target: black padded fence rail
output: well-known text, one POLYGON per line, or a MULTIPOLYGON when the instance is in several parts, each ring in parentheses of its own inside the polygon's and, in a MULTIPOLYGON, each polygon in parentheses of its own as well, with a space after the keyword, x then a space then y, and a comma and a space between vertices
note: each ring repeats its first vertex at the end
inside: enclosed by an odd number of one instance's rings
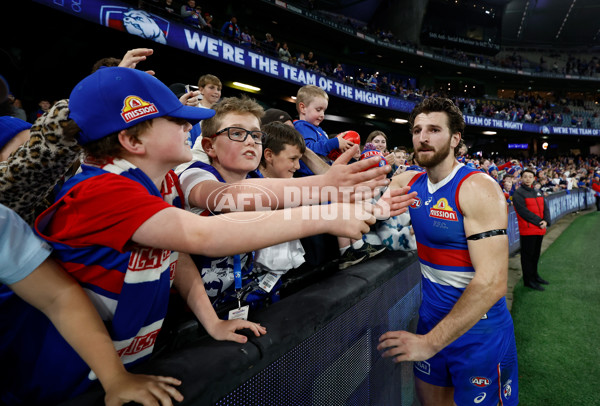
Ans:
MULTIPOLYGON (((328 276, 293 293, 265 309, 251 313, 250 318, 266 326, 268 333, 258 338, 248 334, 249 340, 246 344, 218 342, 208 337, 195 320, 191 319, 179 325, 175 343, 168 343, 151 359, 133 370, 137 373, 172 376, 183 380, 180 390, 186 399, 180 405, 411 405, 417 402, 413 387, 412 363, 395 364, 388 359, 383 359, 376 349, 380 335, 389 330, 415 331, 421 299, 421 277, 416 252, 387 251, 374 258, 339 272, 322 269, 328 276)), ((103 404, 103 392, 98 385, 82 395, 62 404, 66 406, 103 404)), ((335 262, 323 268, 338 267, 335 262)))

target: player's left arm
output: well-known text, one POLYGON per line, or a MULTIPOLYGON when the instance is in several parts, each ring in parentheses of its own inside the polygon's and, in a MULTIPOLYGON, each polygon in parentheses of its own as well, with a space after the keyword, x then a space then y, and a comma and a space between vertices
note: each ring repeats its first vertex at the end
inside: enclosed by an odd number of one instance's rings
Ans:
POLYGON ((429 333, 433 346, 439 351, 459 337, 475 325, 492 306, 506 294, 507 286, 508 258, 508 236, 504 234, 485 236, 487 232, 497 233, 493 230, 507 230, 507 210, 503 194, 498 184, 488 176, 477 174, 464 181, 459 193, 459 202, 464 218, 464 226, 470 258, 475 271, 475 275, 449 314, 429 333), (469 241, 468 237, 478 235, 484 237, 469 241))
MULTIPOLYGON (((404 331, 388 332, 381 336, 378 349, 384 350, 383 357, 393 357, 395 362, 425 360, 430 358, 462 335, 475 325, 492 306, 506 294, 507 286, 508 252, 508 238, 506 234, 499 234, 468 241, 468 248, 475 275, 451 311, 427 334, 419 335, 404 331)), ((476 174, 464 181, 459 193, 459 202, 464 219, 465 233, 467 237, 496 230, 507 230, 507 209, 504 197, 498 184, 486 174, 476 174)))

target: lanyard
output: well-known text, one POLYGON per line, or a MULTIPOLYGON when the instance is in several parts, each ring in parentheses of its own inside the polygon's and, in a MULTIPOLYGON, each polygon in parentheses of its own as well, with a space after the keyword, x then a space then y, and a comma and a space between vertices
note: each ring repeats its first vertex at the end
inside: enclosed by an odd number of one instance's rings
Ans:
POLYGON ((242 280, 241 263, 241 259, 239 255, 235 255, 233 256, 234 262, 234 285, 238 302, 238 308, 241 307, 241 296, 242 280))

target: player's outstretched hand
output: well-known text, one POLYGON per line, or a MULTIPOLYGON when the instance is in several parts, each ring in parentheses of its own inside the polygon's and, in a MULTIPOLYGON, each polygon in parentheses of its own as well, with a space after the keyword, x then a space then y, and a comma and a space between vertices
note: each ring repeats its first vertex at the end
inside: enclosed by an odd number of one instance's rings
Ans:
POLYGON ((134 374, 124 371, 122 374, 114 376, 108 384, 103 382, 106 394, 104 403, 108 406, 119 406, 133 401, 146 406, 169 406, 173 405, 172 398, 180 403, 183 399, 183 395, 174 387, 181 385, 180 380, 170 377, 134 374))
POLYGON ((267 333, 266 328, 258 323, 251 322, 246 320, 238 319, 231 320, 220 320, 212 326, 208 333, 215 339, 221 341, 231 341, 241 343, 247 343, 247 337, 243 335, 236 333, 236 330, 249 329, 258 337, 267 333))
POLYGON ((378 350, 383 351, 382 356, 385 358, 393 358, 393 361, 397 363, 405 361, 422 361, 430 358, 437 353, 434 347, 427 341, 427 336, 414 334, 406 331, 389 331, 382 335, 379 340, 378 350))

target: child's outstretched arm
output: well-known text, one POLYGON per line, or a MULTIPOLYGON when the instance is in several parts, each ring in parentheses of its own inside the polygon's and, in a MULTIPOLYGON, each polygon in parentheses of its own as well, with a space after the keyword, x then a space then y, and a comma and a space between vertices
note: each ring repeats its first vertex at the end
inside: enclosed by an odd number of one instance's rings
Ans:
POLYGON ((173 207, 166 208, 153 215, 140 226, 132 236, 133 241, 142 245, 165 249, 214 257, 228 256, 251 251, 309 236, 326 233, 338 236, 359 239, 375 221, 371 208, 347 203, 334 203, 325 205, 307 206, 273 211, 251 212, 237 212, 206 217, 173 207))
POLYGON ((236 211, 250 211, 267 208, 274 209, 321 203, 333 200, 342 201, 344 196, 348 196, 348 202, 353 201, 353 194, 355 188, 370 189, 387 186, 390 181, 384 176, 391 170, 390 166, 372 166, 381 158, 377 157, 350 164, 346 164, 358 150, 358 146, 354 146, 339 157, 327 172, 320 175, 288 179, 276 178, 260 178, 248 179, 238 182, 227 184, 216 181, 203 181, 193 187, 188 197, 190 206, 223 212, 227 212, 230 205, 221 205, 222 202, 240 202, 244 204, 236 206, 236 211), (257 194, 259 190, 269 192, 257 194), (246 198, 251 195, 251 199, 246 198))
POLYGON ((79 284, 66 273, 56 262, 49 258, 25 278, 9 286, 16 294, 48 316, 59 332, 88 365, 98 377, 106 393, 105 401, 108 406, 120 405, 133 401, 146 405, 153 405, 160 401, 162 405, 172 405, 171 397, 179 402, 183 400, 183 396, 176 388, 181 382, 175 378, 158 376, 138 375, 127 372, 116 352, 111 339, 98 313, 79 284))

